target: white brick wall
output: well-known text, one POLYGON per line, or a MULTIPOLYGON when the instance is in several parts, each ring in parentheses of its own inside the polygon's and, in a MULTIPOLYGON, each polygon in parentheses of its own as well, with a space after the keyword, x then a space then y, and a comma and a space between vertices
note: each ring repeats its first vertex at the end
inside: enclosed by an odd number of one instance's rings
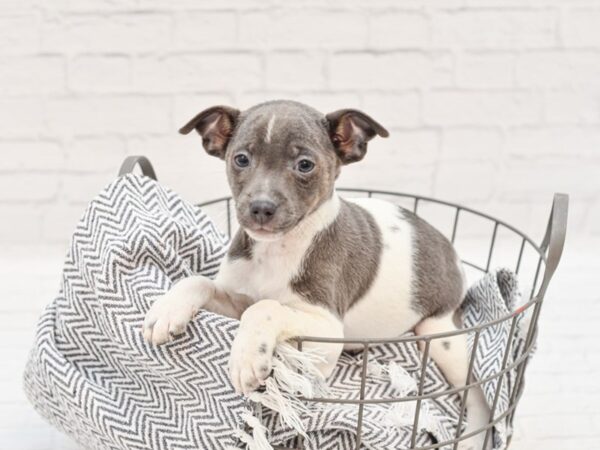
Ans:
POLYGON ((566 191, 573 195, 571 231, 582 237, 600 232, 600 0, 352 0, 340 1, 226 0, 219 2, 200 0, 1 0, 0 11, 0 242, 64 243, 88 198, 113 177, 125 154, 143 153, 152 157, 162 180, 195 201, 227 192, 221 163, 203 154, 198 138, 178 136, 177 128, 198 111, 219 102, 243 108, 270 98, 294 98, 326 111, 344 107, 360 107, 380 120, 392 131, 391 139, 372 142, 367 160, 344 171, 343 184, 412 191, 464 203, 499 215, 539 237, 553 191, 566 191))
POLYGON ((113 177, 127 154, 147 154, 155 164, 160 179, 194 201, 227 193, 222 162, 203 153, 198 137, 177 135, 177 129, 198 111, 213 104, 229 104, 242 108, 274 97, 302 100, 325 112, 344 107, 361 107, 391 130, 391 139, 374 141, 365 161, 346 168, 340 184, 417 192, 467 204, 499 216, 540 238, 554 190, 572 193, 570 235, 565 254, 543 311, 539 351, 528 370, 528 384, 518 412, 514 449, 566 450, 598 447, 600 416, 598 321, 600 317, 597 249, 600 235, 600 0, 50 0, 0 0, 0 273, 4 273, 0 320, 0 355, 6 370, 0 371, 0 449, 76 449, 75 445, 41 420, 28 404, 20 387, 22 369, 39 311, 55 294, 64 245, 86 202, 113 177))

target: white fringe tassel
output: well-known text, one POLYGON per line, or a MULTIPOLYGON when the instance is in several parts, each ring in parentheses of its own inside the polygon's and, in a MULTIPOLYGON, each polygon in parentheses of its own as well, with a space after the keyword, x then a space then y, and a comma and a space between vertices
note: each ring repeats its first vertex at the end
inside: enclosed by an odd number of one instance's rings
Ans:
MULTIPOLYGON (((278 413, 279 418, 282 424, 293 429, 299 434, 308 439, 305 427, 301 419, 301 415, 309 411, 309 407, 298 398, 301 397, 310 398, 327 394, 325 381, 316 364, 326 362, 323 352, 313 348, 300 351, 285 342, 277 345, 273 360, 273 373, 265 382, 265 392, 253 392, 248 396, 249 400, 260 404, 278 413)), ((258 418, 248 411, 240 416, 252 430, 252 436, 242 430, 236 430, 234 434, 238 439, 247 445, 249 450, 272 450, 267 438, 267 431, 258 418)))
MULTIPOLYGON (((318 368, 318 364, 326 361, 322 352, 313 348, 300 351, 287 343, 280 343, 276 348, 273 361, 273 373, 265 382, 265 392, 251 392, 248 399, 278 413, 282 425, 292 428, 306 439, 310 439, 300 416, 309 412, 309 407, 299 397, 312 398, 316 396, 326 396, 328 392, 325 381, 318 368)), ((368 376, 389 379, 391 386, 403 397, 417 392, 417 383, 404 368, 391 360, 385 367, 374 360, 367 364, 368 376)), ((247 446, 248 450, 272 450, 268 437, 268 431, 256 416, 250 410, 240 416, 252 431, 252 435, 240 429, 234 431, 234 436, 247 446)), ((386 418, 391 426, 400 427, 413 426, 416 402, 401 402, 389 408, 386 418)), ((435 429, 435 420, 430 411, 430 405, 426 402, 422 402, 419 417, 420 429, 435 429)), ((228 450, 236 450, 236 447, 229 447, 228 450)))
POLYGON ((388 373, 390 381, 391 386, 402 396, 407 396, 411 393, 417 393, 417 384, 415 379, 402 367, 393 361, 390 361, 388 365, 388 373))
POLYGON ((380 378, 388 378, 391 386, 402 396, 407 396, 411 393, 417 393, 417 384, 413 377, 402 367, 393 361, 390 361, 386 367, 375 361, 371 361, 367 363, 367 372, 369 376, 380 378))

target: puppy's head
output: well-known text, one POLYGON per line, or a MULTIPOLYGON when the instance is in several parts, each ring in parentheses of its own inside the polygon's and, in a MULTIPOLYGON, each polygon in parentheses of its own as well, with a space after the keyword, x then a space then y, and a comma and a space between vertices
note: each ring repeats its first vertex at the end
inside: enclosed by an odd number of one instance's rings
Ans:
POLYGON ((262 240, 275 239, 293 228, 305 217, 314 211, 332 195, 335 181, 342 165, 362 160, 366 152, 368 141, 377 135, 387 137, 388 133, 381 125, 367 115, 357 110, 345 109, 324 115, 305 105, 290 101, 274 101, 261 104, 242 112, 226 106, 216 106, 202 111, 180 129, 180 133, 187 134, 195 129, 201 135, 204 148, 209 154, 225 160, 229 182, 233 195, 240 224, 253 238, 262 240))

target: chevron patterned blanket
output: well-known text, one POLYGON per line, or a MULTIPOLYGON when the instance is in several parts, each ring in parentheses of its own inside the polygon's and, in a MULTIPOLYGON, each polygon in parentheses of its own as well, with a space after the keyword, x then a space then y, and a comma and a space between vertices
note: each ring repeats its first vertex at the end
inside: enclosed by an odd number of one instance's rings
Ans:
MULTIPOLYGON (((24 386, 29 399, 41 416, 76 440, 84 449, 218 449, 242 445, 232 431, 241 428, 249 407, 248 402, 234 393, 227 374, 228 353, 239 322, 207 312, 200 312, 183 336, 164 346, 147 345, 140 332, 144 316, 152 301, 179 279, 195 273, 213 277, 226 250, 227 240, 205 213, 149 178, 129 174, 112 182, 89 204, 73 235, 64 265, 60 292, 42 313, 24 376, 24 386)), ((389 398, 413 391, 420 367, 420 351, 413 345, 384 345, 372 347, 368 355, 369 376, 365 392, 368 398, 389 398)), ((355 448, 358 407, 330 404, 318 409, 309 409, 302 419, 308 438, 304 440, 305 448, 332 449, 355 448)), ((502 269, 483 278, 470 289, 464 309, 465 325, 484 323, 506 314, 520 298, 514 275, 502 269)), ((368 449, 409 448, 412 425, 401 406, 371 405, 364 407, 362 445, 368 449)), ((428 445, 454 437, 461 403, 456 395, 447 395, 423 402, 417 444, 428 445)), ((480 337, 474 374, 481 379, 501 370, 509 328, 505 322, 487 330, 480 337)), ((358 396, 362 355, 343 354, 333 376, 327 381, 329 395, 350 399, 358 396)), ((297 432, 281 423, 276 414, 266 408, 260 416, 272 444, 288 445, 294 442, 297 432)), ((503 378, 496 408, 496 416, 506 411, 516 375, 509 370, 503 378)), ((426 372, 425 393, 449 388, 437 367, 431 361, 426 372)), ((508 356, 509 363, 521 355, 524 340, 519 322, 508 356)), ((503 448, 509 431, 501 420, 494 429, 494 447, 503 448)), ((491 404, 496 390, 495 380, 484 385, 486 395, 491 404)))

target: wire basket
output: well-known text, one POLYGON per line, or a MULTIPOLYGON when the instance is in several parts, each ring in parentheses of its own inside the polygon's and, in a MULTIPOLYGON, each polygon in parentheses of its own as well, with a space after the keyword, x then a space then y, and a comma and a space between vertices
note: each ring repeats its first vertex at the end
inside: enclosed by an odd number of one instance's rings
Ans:
MULTIPOLYGON (((549 283, 559 263, 565 239, 568 209, 568 195, 555 193, 546 232, 540 244, 509 224, 484 213, 453 203, 423 196, 379 190, 342 188, 337 192, 359 196, 383 198, 403 206, 437 226, 457 248, 459 255, 465 256, 458 245, 462 228, 468 228, 467 236, 474 236, 479 244, 486 235, 489 243, 483 250, 480 245, 475 254, 462 260, 465 268, 473 274, 483 275, 499 265, 513 269, 518 276, 521 285, 530 285, 524 302, 518 309, 499 319, 474 327, 434 335, 404 336, 392 339, 342 339, 305 336, 294 338, 300 351, 304 342, 354 344, 363 352, 359 395, 357 399, 316 398, 304 399, 309 402, 342 403, 355 405, 358 409, 358 420, 356 426, 356 448, 360 449, 363 423, 363 410, 367 404, 391 404, 399 402, 415 402, 415 407, 410 450, 425 450, 450 446, 456 450, 459 442, 480 433, 485 433, 484 450, 490 441, 494 424, 506 419, 511 431, 516 408, 523 393, 524 373, 536 342, 539 315, 549 283), (405 397, 381 398, 365 398, 365 391, 367 380, 367 356, 370 346, 388 343, 421 343, 423 349, 417 395, 405 397), (473 338, 466 385, 439 392, 423 393, 430 344, 434 340, 461 334, 472 334, 473 338), (509 325, 511 331, 507 335, 506 348, 510 348, 517 320, 523 315, 529 315, 524 348, 520 356, 509 364, 508 359, 509 352, 505 351, 500 370, 481 380, 473 380, 473 368, 480 334, 487 328, 504 323, 509 325), (456 435, 453 439, 422 447, 415 447, 421 404, 424 400, 462 392, 462 397, 456 435), (468 434, 460 434, 469 390, 493 380, 497 381, 489 419, 486 425, 468 434), (510 370, 516 370, 516 379, 509 397, 509 405, 501 414, 495 414, 503 377, 510 370), (438 226, 444 215, 447 227, 438 226)), ((223 197, 198 204, 210 213, 209 208, 225 213, 223 226, 230 238, 236 226, 231 197, 223 197)), ((148 159, 142 156, 127 157, 122 166, 119 175, 131 172, 138 164, 144 174, 156 180, 156 175, 148 159)), ((303 449, 302 437, 298 437, 296 447, 274 447, 282 449, 303 449)), ((513 436, 509 434, 508 443, 513 436)))

